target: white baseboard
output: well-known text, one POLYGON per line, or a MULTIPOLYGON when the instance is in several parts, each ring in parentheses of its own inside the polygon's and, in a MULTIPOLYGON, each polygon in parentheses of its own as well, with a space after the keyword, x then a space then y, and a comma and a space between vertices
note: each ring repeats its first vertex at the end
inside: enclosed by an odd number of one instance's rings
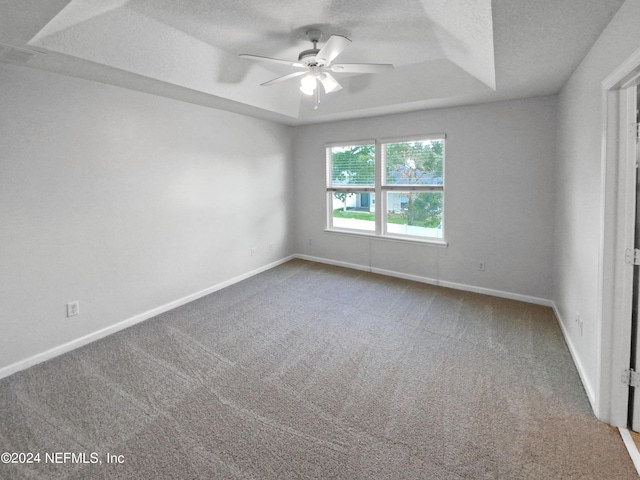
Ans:
POLYGON ((439 286, 504 298, 551 307, 553 303, 551 300, 525 295, 497 290, 465 284, 440 280, 422 276, 409 274, 367 266, 306 255, 295 255, 296 258, 359 270, 366 271, 383 275, 439 286))
POLYGON ((296 257, 292 255, 210 287, 134 316, 112 325, 27 358, 4 367, 0 368, 0 379, 7 377, 15 373, 83 346, 163 313, 171 310, 246 279, 284 263, 296 257))
POLYGON ((408 274, 366 266, 306 255, 296 255, 295 257, 306 260, 360 270, 368 271, 384 275, 450 288, 520 301, 535 304, 552 307, 573 360, 575 364, 593 410, 597 412, 594 392, 570 337, 567 332, 555 302, 547 299, 491 289, 464 284, 439 280, 426 277, 408 274))
POLYGON ((625 428, 619 427, 619 431, 621 436, 630 456, 635 467, 640 476, 640 455, 631 435, 629 430, 625 428))
MULTIPOLYGON (((558 317, 556 306, 549 300, 541 298, 441 280, 389 270, 374 268, 368 266, 306 255, 294 254, 272 263, 233 278, 203 290, 139 314, 107 327, 12 364, 4 367, 0 368, 0 379, 85 345, 190 302, 277 266, 295 258, 369 272, 450 288, 547 306, 552 306, 558 317)), ((586 382, 569 339, 561 322, 561 327, 566 340, 593 406, 593 395, 586 382)))
POLYGON ((371 268, 369 266, 365 266, 348 262, 346 262, 329 259, 307 255, 300 254, 296 254, 295 257, 296 258, 313 262, 326 264, 336 266, 348 268, 356 270, 371 272, 371 268))
POLYGON ((589 381, 584 368, 577 353, 573 343, 567 331, 562 317, 554 301, 552 303, 552 307, 562 332, 564 338, 569 350, 586 392, 593 411, 598 412, 596 401, 593 388, 589 381))

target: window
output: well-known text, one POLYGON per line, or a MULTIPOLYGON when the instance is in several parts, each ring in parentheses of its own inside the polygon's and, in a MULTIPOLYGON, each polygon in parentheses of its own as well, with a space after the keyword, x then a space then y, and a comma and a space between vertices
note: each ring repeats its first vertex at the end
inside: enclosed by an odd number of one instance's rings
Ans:
POLYGON ((361 145, 337 146, 327 148, 328 190, 330 209, 330 218, 329 227, 349 230, 375 232, 376 228, 375 199, 375 165, 375 144, 363 144, 361 145))
POLYGON ((346 145, 327 146, 327 173, 328 229, 333 230, 426 241, 442 241, 444 217, 444 156, 445 138, 443 134, 406 139, 346 145))
POLYGON ((382 189, 386 202, 384 207, 383 232, 390 234, 442 239, 443 203, 444 177, 443 173, 444 159, 444 138, 425 139, 381 144, 383 178, 382 189))

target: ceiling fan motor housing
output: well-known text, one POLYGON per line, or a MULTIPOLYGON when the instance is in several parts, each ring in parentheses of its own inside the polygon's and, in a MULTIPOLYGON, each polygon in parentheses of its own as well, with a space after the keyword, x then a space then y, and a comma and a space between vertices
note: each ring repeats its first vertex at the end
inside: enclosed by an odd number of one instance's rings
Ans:
POLYGON ((301 52, 298 57, 298 61, 303 63, 308 66, 320 66, 320 63, 317 61, 316 56, 320 50, 316 48, 311 49, 307 50, 301 52))
POLYGON ((317 59, 316 57, 320 50, 317 48, 317 44, 322 37, 322 32, 317 29, 312 29, 306 32, 309 41, 313 43, 313 49, 305 50, 300 53, 298 57, 298 61, 303 63, 309 67, 319 66, 323 66, 327 63, 322 59, 317 59))

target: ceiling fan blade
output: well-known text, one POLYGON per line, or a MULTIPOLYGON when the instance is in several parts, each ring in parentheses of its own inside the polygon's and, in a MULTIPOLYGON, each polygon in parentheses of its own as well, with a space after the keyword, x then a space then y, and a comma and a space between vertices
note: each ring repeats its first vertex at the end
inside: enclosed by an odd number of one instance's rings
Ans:
POLYGON ((299 68, 308 68, 303 64, 298 62, 261 56, 246 54, 240 54, 239 57, 246 58, 252 60, 263 61, 273 63, 283 64, 299 68))
POLYGON ((325 93, 329 93, 338 91, 342 89, 342 87, 337 81, 331 74, 325 72, 318 77, 323 86, 325 93))
POLYGON ((334 64, 329 67, 331 71, 335 72, 354 73, 380 73, 392 70, 395 67, 391 64, 334 64))
POLYGON ((298 72, 294 72, 271 80, 261 84, 261 86, 267 86, 272 84, 282 82, 305 74, 308 72, 302 71, 298 72))
POLYGON ((328 65, 352 42, 348 38, 338 35, 331 35, 325 44, 320 50, 316 56, 316 61, 321 64, 328 65))

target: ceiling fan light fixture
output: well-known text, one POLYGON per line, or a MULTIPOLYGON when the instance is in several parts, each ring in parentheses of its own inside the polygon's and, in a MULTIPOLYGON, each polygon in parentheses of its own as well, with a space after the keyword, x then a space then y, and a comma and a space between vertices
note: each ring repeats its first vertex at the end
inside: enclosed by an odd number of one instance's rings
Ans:
POLYGON ((301 83, 300 90, 306 95, 313 95, 315 90, 317 87, 317 83, 315 75, 311 73, 306 75, 301 79, 301 83))
POLYGON ((310 96, 314 94, 315 89, 307 89, 303 86, 301 86, 300 89, 303 94, 310 96))
POLYGON ((270 85, 301 76, 300 91, 307 96, 315 96, 315 110, 320 102, 321 89, 326 94, 339 91, 343 88, 330 72, 361 73, 380 73, 394 68, 392 64, 371 64, 367 63, 351 64, 331 64, 352 41, 342 35, 331 35, 319 50, 317 44, 323 34, 315 28, 307 32, 307 35, 314 47, 303 51, 299 54, 297 62, 275 58, 246 54, 239 55, 249 59, 287 65, 302 70, 278 77, 260 84, 264 86, 270 85), (319 83, 323 86, 320 89, 319 83))
POLYGON ((322 73, 319 77, 319 79, 323 86, 325 91, 327 94, 340 89, 340 85, 333 76, 322 73))

